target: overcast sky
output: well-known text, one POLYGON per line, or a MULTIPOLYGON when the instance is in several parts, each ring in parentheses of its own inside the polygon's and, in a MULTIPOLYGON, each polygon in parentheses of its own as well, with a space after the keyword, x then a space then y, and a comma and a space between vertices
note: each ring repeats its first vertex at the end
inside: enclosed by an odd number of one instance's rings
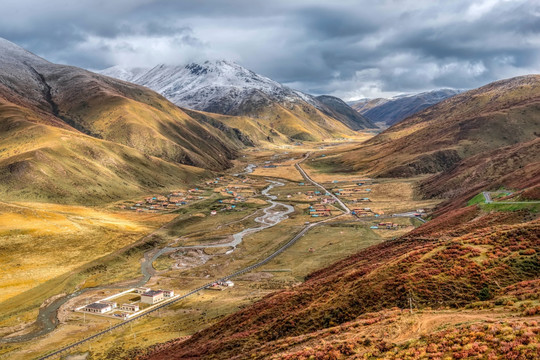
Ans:
POLYGON ((383 96, 447 87, 454 88, 473 88, 498 79, 532 73, 540 73, 540 0, 449 0, 445 1, 425 0, 329 0, 325 1, 289 0, 195 0, 191 1, 155 0, 2 0, 2 10, 0 14, 0 35, 51 61, 93 69, 101 69, 118 64, 124 66, 153 66, 159 63, 181 64, 208 59, 228 59, 292 87, 314 94, 331 94, 347 99, 383 96))

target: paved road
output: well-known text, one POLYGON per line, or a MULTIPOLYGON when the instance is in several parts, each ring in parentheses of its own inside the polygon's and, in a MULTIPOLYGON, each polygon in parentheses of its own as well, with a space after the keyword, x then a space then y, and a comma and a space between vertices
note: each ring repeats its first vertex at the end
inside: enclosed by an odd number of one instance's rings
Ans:
POLYGON ((304 171, 300 165, 305 160, 309 157, 308 153, 302 160, 295 164, 295 166, 304 178, 307 181, 318 187, 335 199, 338 204, 342 207, 346 214, 350 214, 351 210, 336 196, 330 191, 325 188, 325 187, 311 179, 308 174, 304 171))
MULTIPOLYGON (((41 360, 54 358, 82 344, 95 339, 100 336, 119 328, 170 305, 186 298, 212 286, 214 282, 225 281, 251 271, 269 262, 290 247, 311 229, 345 215, 350 214, 350 209, 340 200, 337 197, 330 193, 333 198, 341 205, 346 212, 344 214, 318 222, 308 224, 289 241, 267 257, 260 261, 252 265, 219 279, 214 280, 177 298, 165 302, 153 309, 140 315, 124 321, 81 340, 39 358, 41 360)), ((317 186, 326 192, 329 192, 326 188, 312 180, 298 164, 308 158, 306 157, 295 165, 306 180, 317 186)))
POLYGON ((53 358, 82 344, 92 340, 109 332, 119 328, 170 305, 186 298, 212 286, 213 282, 226 281, 255 269, 266 264, 279 255, 295 243, 311 229, 321 225, 329 221, 334 221, 338 218, 350 214, 351 210, 337 197, 320 184, 311 179, 307 173, 301 168, 300 163, 308 159, 309 153, 305 158, 298 162, 295 166, 305 179, 314 185, 329 193, 336 201, 344 209, 345 213, 338 216, 314 223, 308 224, 289 241, 274 252, 262 260, 252 265, 221 278, 210 282, 179 297, 165 302, 159 306, 145 313, 117 324, 107 329, 101 331, 91 336, 76 342, 61 349, 55 351, 39 358, 41 360, 53 358))
POLYGON ((483 195, 485 199, 485 203, 488 204, 494 203, 495 204, 506 204, 510 205, 515 204, 536 204, 540 203, 540 201, 519 201, 515 202, 509 201, 500 201, 494 202, 492 199, 490 192, 482 192, 483 195))

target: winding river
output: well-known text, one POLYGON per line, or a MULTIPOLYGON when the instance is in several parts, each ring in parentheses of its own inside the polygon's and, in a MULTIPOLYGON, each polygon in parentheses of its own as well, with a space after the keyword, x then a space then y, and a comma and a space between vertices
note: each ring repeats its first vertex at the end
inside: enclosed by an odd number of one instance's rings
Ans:
POLYGON ((278 181, 266 180, 271 183, 262 192, 268 199, 269 206, 263 209, 263 214, 253 220, 262 225, 255 227, 247 228, 239 232, 232 235, 232 241, 225 243, 174 247, 165 247, 156 252, 145 257, 141 265, 141 272, 145 278, 136 286, 142 286, 155 274, 155 270, 152 265, 155 260, 162 255, 187 249, 196 249, 213 248, 232 247, 232 249, 227 251, 226 254, 232 253, 238 245, 242 243, 244 237, 276 225, 288 218, 288 214, 294 212, 294 207, 290 205, 275 201, 277 197, 268 193, 275 187, 284 186, 284 183, 278 181), (277 210, 275 209, 282 206, 283 210, 277 210))
MULTIPOLYGON (((155 260, 162 255, 180 250, 187 249, 226 247, 233 247, 226 254, 232 253, 243 240, 246 235, 252 234, 276 225, 289 217, 287 215, 295 211, 293 206, 275 201, 278 197, 268 194, 273 188, 286 185, 284 183, 272 180, 266 180, 270 183, 262 192, 268 199, 269 206, 263 209, 263 215, 254 219, 260 226, 248 228, 232 235, 232 241, 226 243, 178 247, 165 247, 158 250, 154 249, 147 251, 144 255, 141 266, 142 279, 130 287, 140 287, 147 283, 156 272, 152 265, 155 260), (275 208, 281 208, 284 210, 279 210, 275 208)), ((4 338, 0 339, 0 343, 12 343, 28 341, 51 332, 58 326, 59 322, 57 315, 59 308, 71 299, 81 295, 88 291, 116 288, 119 287, 112 285, 90 288, 86 288, 56 299, 49 304, 40 308, 39 312, 34 325, 37 329, 26 334, 4 338)), ((255 165, 250 164, 246 169, 246 172, 252 172, 255 165)))

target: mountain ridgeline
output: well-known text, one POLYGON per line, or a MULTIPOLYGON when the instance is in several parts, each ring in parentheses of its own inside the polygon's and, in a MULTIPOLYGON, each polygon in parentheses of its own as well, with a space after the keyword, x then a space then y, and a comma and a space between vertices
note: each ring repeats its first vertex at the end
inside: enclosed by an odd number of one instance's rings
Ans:
POLYGON ((186 339, 173 340, 141 352, 140 357, 149 360, 176 359, 262 359, 273 358, 296 359, 373 359, 468 358, 532 359, 540 356, 538 319, 540 284, 540 222, 537 211, 540 194, 540 75, 531 75, 499 81, 455 96, 402 121, 353 150, 343 153, 328 151, 326 155, 310 161, 310 165, 323 171, 343 171, 378 177, 412 177, 426 175, 418 181, 419 196, 444 198, 428 222, 405 235, 370 247, 307 276, 304 283, 271 294, 186 339), (475 194, 501 188, 512 189, 513 195, 526 203, 514 202, 510 211, 468 202, 475 194), (509 346, 512 339, 503 334, 516 334, 516 346, 509 346), (489 309, 487 315, 478 315, 483 309, 489 309))
POLYGON ((222 61, 178 67, 161 65, 151 69, 120 70, 116 67, 103 72, 111 77, 70 66, 53 64, 4 39, 0 39, 0 135, 2 142, 0 156, 0 193, 6 199, 60 202, 97 203, 188 183, 230 167, 239 150, 244 147, 292 143, 299 140, 321 140, 355 135, 355 130, 374 127, 371 123, 338 100, 326 105, 309 95, 298 92, 232 63, 222 61), (181 108, 169 101, 166 97, 185 108, 181 108), (165 97, 153 91, 149 87, 161 92, 165 97))
MULTIPOLYGON (((0 39, 0 137, 2 145, 0 155, 0 192, 4 199, 22 199, 57 202, 77 202, 92 203, 111 200, 131 194, 147 192, 153 189, 168 188, 209 175, 208 170, 221 170, 229 166, 237 151, 244 144, 234 131, 223 131, 209 124, 197 121, 160 95, 144 87, 117 80, 74 67, 53 64, 5 40, 0 39)), ((226 124, 221 124, 223 129, 228 130, 226 124)))
POLYGON ((125 69, 117 66, 101 71, 102 74, 145 86, 158 92, 180 107, 207 112, 244 118, 242 122, 230 121, 247 133, 256 129, 267 134, 268 140, 278 142, 282 139, 295 140, 310 140, 319 141, 325 138, 340 137, 353 134, 354 130, 377 128, 372 122, 354 111, 346 104, 337 98, 327 97, 316 97, 297 91, 247 69, 233 62, 220 60, 204 62, 200 64, 192 63, 184 66, 160 65, 150 69, 125 69))
POLYGON ((393 125, 421 111, 446 99, 456 95, 462 92, 461 90, 443 89, 409 95, 404 95, 386 99, 387 98, 364 99, 348 103, 352 108, 367 118, 376 123, 383 123, 387 126, 393 125))

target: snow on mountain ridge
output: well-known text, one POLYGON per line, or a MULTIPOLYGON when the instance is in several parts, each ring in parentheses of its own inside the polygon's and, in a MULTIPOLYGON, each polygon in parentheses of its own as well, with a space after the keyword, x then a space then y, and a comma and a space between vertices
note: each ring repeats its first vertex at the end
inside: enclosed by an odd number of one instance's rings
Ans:
POLYGON ((242 103, 247 97, 259 92, 278 101, 289 102, 307 102, 317 107, 321 106, 312 96, 289 88, 267 77, 260 75, 233 62, 225 60, 217 60, 200 63, 190 63, 186 65, 169 65, 161 64, 149 69, 127 69, 117 66, 100 71, 101 74, 140 84, 158 92, 178 105, 198 110, 207 110, 215 107, 217 103, 225 101, 224 107, 233 108, 242 103))

